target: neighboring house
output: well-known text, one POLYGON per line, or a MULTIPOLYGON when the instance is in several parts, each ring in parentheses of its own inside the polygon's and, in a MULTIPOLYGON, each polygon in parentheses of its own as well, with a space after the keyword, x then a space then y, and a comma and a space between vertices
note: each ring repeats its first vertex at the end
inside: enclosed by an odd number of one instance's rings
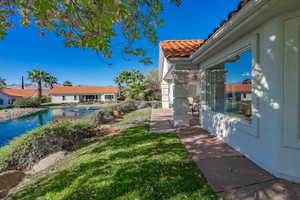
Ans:
POLYGON ((36 90, 37 89, 6 89, 2 88, 4 89, 0 89, 0 108, 4 108, 12 106, 13 102, 18 99, 23 99, 35 97, 37 93, 36 90))
POLYGON ((51 98, 52 103, 72 103, 89 102, 104 101, 102 102, 109 101, 116 101, 117 99, 118 89, 115 87, 107 86, 57 86, 50 90, 48 94, 51 98))
POLYGON ((228 99, 230 99, 234 98, 239 101, 251 101, 252 99, 252 89, 251 84, 226 84, 226 94, 225 94, 228 99))
POLYGON ((189 118, 188 113, 190 97, 200 96, 200 126, 224 141, 256 163, 276 176, 300 183, 300 73, 300 0, 242 0, 239 5, 238 9, 230 13, 228 18, 223 21, 206 40, 199 40, 164 41, 160 43, 159 73, 162 85, 162 108, 169 108, 172 102, 174 126, 189 126, 189 118), (247 92, 246 96, 250 103, 232 101, 225 96, 226 92, 226 78, 231 69, 238 69, 249 66, 252 73, 245 73, 252 76, 251 95, 247 92), (225 109, 231 104, 234 109, 225 109))

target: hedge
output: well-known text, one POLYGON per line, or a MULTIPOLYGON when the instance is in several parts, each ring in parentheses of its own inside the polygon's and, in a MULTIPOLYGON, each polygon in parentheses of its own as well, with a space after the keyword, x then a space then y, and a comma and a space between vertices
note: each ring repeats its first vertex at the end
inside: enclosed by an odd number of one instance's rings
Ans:
POLYGON ((1 148, 0 149, 0 173, 7 170, 16 169, 21 170, 30 168, 36 163, 48 155, 56 152, 64 150, 68 151, 72 150, 82 143, 83 139, 88 138, 95 135, 93 123, 85 120, 76 120, 74 121, 68 121, 50 122, 45 125, 28 132, 18 137, 13 140, 7 145, 1 148))
POLYGON ((20 108, 38 107, 40 105, 37 99, 35 98, 31 99, 19 99, 13 102, 13 107, 20 108))

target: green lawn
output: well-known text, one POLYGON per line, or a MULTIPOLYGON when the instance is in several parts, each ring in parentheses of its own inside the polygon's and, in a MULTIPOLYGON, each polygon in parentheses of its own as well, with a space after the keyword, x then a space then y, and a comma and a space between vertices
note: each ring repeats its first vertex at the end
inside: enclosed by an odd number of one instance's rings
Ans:
POLYGON ((196 200, 214 200, 219 199, 212 191, 200 174, 194 163, 178 139, 175 134, 157 134, 149 133, 149 129, 148 125, 141 125, 129 129, 118 135, 107 137, 103 139, 94 139, 87 145, 68 155, 65 160, 34 176, 28 178, 35 184, 25 186, 13 199, 21 199, 30 200, 34 199, 65 200, 83 200, 87 199, 112 200, 159 200, 166 199, 179 200, 183 199, 196 200))

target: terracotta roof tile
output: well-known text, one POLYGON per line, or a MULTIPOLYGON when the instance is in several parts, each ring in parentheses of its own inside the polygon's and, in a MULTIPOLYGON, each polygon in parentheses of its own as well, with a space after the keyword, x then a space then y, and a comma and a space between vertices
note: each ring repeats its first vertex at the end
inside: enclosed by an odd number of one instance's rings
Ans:
POLYGON ((116 87, 108 86, 58 86, 56 87, 55 87, 48 93, 49 95, 54 94, 91 94, 108 93, 118 93, 118 89, 116 87))
POLYGON ((29 98, 33 96, 36 92, 36 89, 0 89, 0 92, 5 94, 9 96, 20 97, 29 98))
POLYGON ((252 0, 241 0, 239 4, 238 5, 237 9, 229 13, 228 17, 222 21, 218 27, 216 27, 212 33, 208 35, 208 38, 204 40, 174 40, 164 41, 160 42, 160 45, 166 58, 177 58, 188 57, 190 56, 201 46, 209 39, 220 29, 228 22, 243 8, 252 0))
POLYGON ((250 84, 227 84, 226 87, 226 91, 227 93, 238 92, 251 92, 252 88, 252 85, 250 84))
POLYGON ((198 49, 204 41, 205 40, 171 40, 167 41, 164 41, 160 42, 160 45, 164 54, 166 58, 167 58, 188 57, 198 49))

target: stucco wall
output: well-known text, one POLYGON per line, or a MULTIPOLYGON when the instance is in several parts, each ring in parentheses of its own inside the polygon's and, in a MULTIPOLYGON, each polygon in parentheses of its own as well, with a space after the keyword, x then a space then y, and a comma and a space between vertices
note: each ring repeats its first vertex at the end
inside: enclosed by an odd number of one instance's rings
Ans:
POLYGON ((294 13, 290 13, 273 19, 242 38, 237 39, 236 42, 209 59, 202 65, 207 66, 233 54, 250 45, 253 53, 253 73, 254 77, 253 92, 253 117, 252 122, 248 122, 232 118, 223 114, 213 112, 203 104, 201 108, 200 122, 202 127, 220 138, 255 162, 275 175, 284 178, 300 183, 300 138, 299 130, 287 128, 299 121, 299 92, 299 73, 294 70, 294 76, 291 70, 286 70, 291 67, 299 69, 299 58, 285 66, 285 60, 291 60, 285 52, 287 48, 298 52, 300 41, 294 42, 299 46, 294 46, 285 39, 286 32, 298 31, 297 35, 300 37, 300 18, 298 26, 293 30, 285 30, 287 21, 300 16, 300 11, 294 13), (286 104, 287 99, 297 99, 292 104, 286 104), (286 114, 286 110, 297 110, 291 115, 286 114), (294 87, 288 85, 298 85, 294 87))
MULTIPOLYGON (((80 96, 83 96, 81 95, 76 95, 77 97, 76 101, 74 98, 75 95, 51 95, 51 102, 54 103, 79 103, 80 101, 80 96), (63 100, 63 96, 65 96, 65 100, 63 100)), ((98 100, 105 101, 110 101, 104 98, 106 97, 104 96, 109 95, 114 95, 114 98, 111 100, 115 101, 117 97, 117 95, 112 93, 107 93, 105 94, 97 94, 98 96, 98 100)))
POLYGON ((52 95, 51 98, 51 102, 54 103, 79 103, 79 97, 77 94, 77 100, 74 100, 74 95, 52 95), (63 96, 65 96, 65 100, 63 100, 63 96))
POLYGON ((8 104, 8 100, 11 99, 6 95, 2 93, 0 93, 0 99, 2 99, 4 101, 2 106, 1 104, 0 107, 1 108, 5 108, 11 106, 8 104))

